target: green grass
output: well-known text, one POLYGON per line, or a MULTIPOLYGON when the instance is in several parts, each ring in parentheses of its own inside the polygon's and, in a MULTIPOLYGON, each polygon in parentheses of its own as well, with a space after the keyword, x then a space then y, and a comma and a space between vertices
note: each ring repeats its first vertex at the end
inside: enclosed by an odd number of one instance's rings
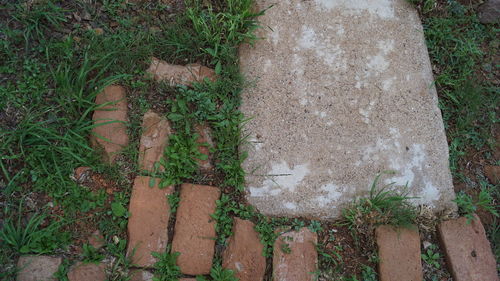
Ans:
POLYGON ((43 254, 52 252, 56 249, 64 247, 69 244, 69 234, 64 232, 59 231, 64 222, 62 221, 53 221, 47 226, 43 228, 41 226, 48 218, 46 214, 42 213, 34 213, 24 225, 22 221, 22 206, 21 203, 17 211, 18 215, 17 220, 8 219, 4 222, 3 227, 0 231, 0 237, 4 243, 11 247, 11 249, 21 254, 30 253, 43 254))
POLYGON ((156 270, 155 278, 154 276, 153 281, 167 281, 178 280, 182 274, 180 270, 180 267, 176 265, 177 257, 181 254, 177 253, 169 253, 169 249, 168 247, 165 253, 153 253, 153 256, 159 260, 153 265, 156 270))
POLYGON ((414 207, 410 204, 410 200, 415 198, 407 196, 407 187, 395 187, 391 184, 379 187, 379 180, 382 174, 378 174, 375 178, 371 186, 369 196, 367 197, 358 199, 352 206, 343 210, 343 216, 350 229, 357 229, 369 225, 372 227, 380 225, 387 225, 409 227, 413 224, 416 218, 416 212, 414 207))
POLYGON ((450 0, 447 4, 443 4, 439 11, 431 12, 423 18, 424 32, 430 56, 434 67, 436 82, 440 99, 440 104, 450 145, 450 167, 457 178, 464 178, 460 164, 471 150, 480 151, 486 148, 492 149, 491 130, 493 124, 498 122, 496 107, 500 100, 498 93, 498 86, 488 80, 494 74, 490 71, 496 67, 490 55, 498 51, 498 42, 495 38, 496 30, 494 26, 488 26, 480 24, 474 10, 450 0), (484 48, 489 48, 490 54, 484 52, 484 48))
POLYGON ((197 276, 196 279, 198 281, 207 281, 211 280, 214 281, 238 281, 239 279, 234 276, 234 272, 231 270, 222 268, 222 267, 220 263, 216 263, 212 268, 210 272, 209 278, 207 278, 203 276, 197 276))
MULTIPOLYGON (((245 139, 241 129, 246 120, 238 108, 241 102, 240 93, 248 85, 239 73, 237 47, 244 42, 251 43, 257 39, 252 32, 259 27, 257 19, 264 11, 254 12, 251 0, 204 1, 188 0, 185 11, 171 18, 161 16, 169 13, 166 5, 154 3, 137 3, 119 0, 65 2, 54 0, 45 0, 27 5, 16 1, 5 5, 9 12, 7 21, 0 21, 0 143, 0 184, 4 203, 0 216, 5 222, 0 234, 3 240, 0 244, 0 278, 14 279, 16 258, 20 253, 42 254, 67 253, 65 246, 70 244, 76 233, 58 231, 70 222, 91 222, 101 230, 108 244, 99 251, 86 246, 80 260, 97 261, 105 255, 115 259, 109 280, 126 280, 126 272, 132 265, 126 254, 126 225, 129 214, 126 209, 130 195, 130 185, 126 176, 142 173, 136 167, 138 141, 143 113, 157 105, 166 109, 168 118, 176 131, 162 161, 166 173, 153 173, 162 178, 162 186, 200 180, 197 160, 206 157, 198 152, 197 137, 193 129, 196 124, 209 124, 215 145, 212 150, 216 171, 226 192, 217 203, 217 210, 213 217, 217 223, 217 245, 226 245, 235 216, 254 221, 264 247, 263 256, 270 258, 278 235, 277 229, 288 230, 306 227, 315 232, 325 231, 319 222, 282 218, 268 218, 237 201, 243 191, 244 173, 241 164, 247 155, 237 149, 245 139), (104 87, 115 82, 126 86, 132 98, 130 102, 132 109, 127 127, 132 140, 115 168, 100 162, 100 155, 89 146, 87 137, 92 129, 91 115, 95 108, 94 98, 104 87), (195 84, 192 88, 158 85, 143 75, 152 55, 177 65, 197 62, 216 69, 218 81, 195 84), (104 190, 94 192, 77 184, 71 177, 74 168, 86 165, 121 186, 111 200, 104 190), (26 198, 45 198, 61 210, 62 217, 48 216, 50 209, 34 205, 19 207, 26 198), (94 27, 104 28, 100 36, 82 22, 72 20, 73 12, 86 10, 94 27), (154 101, 149 96, 150 92, 156 94, 154 101)), ((481 25, 470 10, 453 1, 415 0, 424 16, 424 31, 435 71, 440 103, 450 144, 450 164, 455 177, 466 180, 461 164, 472 151, 491 151, 490 127, 498 121, 494 108, 498 103, 497 86, 482 78, 493 74, 487 70, 496 67, 482 48, 489 43, 490 50, 498 50, 498 43, 494 43, 495 27, 481 25)), ((378 187, 376 178, 369 198, 362 199, 343 213, 351 228, 361 234, 366 230, 361 222, 373 226, 379 224, 407 225, 414 221, 414 213, 407 203, 409 198, 404 194, 394 194, 389 187, 378 187)), ((493 204, 499 195, 492 191, 488 194, 480 192, 477 202, 461 195, 456 199, 464 214, 471 214, 478 208, 495 211, 493 204)), ((174 280, 181 275, 175 264, 175 254, 161 253, 156 268, 156 280, 174 280)), ((234 280, 234 276, 216 262, 209 277, 198 277, 199 280, 234 280)), ((322 252, 329 266, 341 264, 341 259, 330 252, 322 252)), ((361 273, 361 280, 375 280, 376 275, 372 268, 366 266, 361 273)), ((489 233, 498 256, 498 223, 489 233)), ((72 261, 66 260, 58 275, 63 280, 72 261)), ((178 195, 167 198, 174 208, 178 202, 178 195)), ((359 280, 352 276, 343 280, 359 280)))
MULTIPOLYGON (((497 145, 491 135, 494 127, 499 121, 498 114, 498 106, 500 99, 498 84, 495 74, 498 68, 493 57, 499 51, 498 37, 498 25, 484 25, 479 23, 474 7, 462 5, 457 1, 411 0, 417 6, 421 14, 424 27, 424 33, 433 67, 439 98, 439 103, 442 113, 449 144, 450 166, 455 182, 463 182, 467 184, 467 190, 458 194, 456 200, 460 213, 467 217, 469 221, 473 218, 473 213, 480 209, 490 212, 494 217, 498 217, 498 207, 499 193, 494 191, 499 187, 493 187, 487 184, 477 166, 477 159, 495 165, 498 159, 493 159, 493 152, 497 145)), ((490 235, 494 250, 498 248, 498 241, 493 234, 497 232, 494 224, 486 229, 490 235)), ((497 252, 497 261, 500 257, 497 252)))
POLYGON ((441 255, 437 251, 437 246, 435 245, 430 245, 421 255, 422 260, 427 264, 438 269, 440 268, 440 265, 439 260, 441 259, 441 255))

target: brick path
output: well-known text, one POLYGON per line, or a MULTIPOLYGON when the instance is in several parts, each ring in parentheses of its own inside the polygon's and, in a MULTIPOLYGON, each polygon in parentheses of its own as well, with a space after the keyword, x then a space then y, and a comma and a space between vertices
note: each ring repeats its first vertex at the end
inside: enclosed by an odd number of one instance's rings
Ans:
MULTIPOLYGON (((234 218, 233 235, 228 241, 228 246, 222 253, 222 266, 234 271, 237 278, 242 281, 263 280, 267 267, 272 266, 273 281, 297 281, 316 280, 314 274, 317 270, 318 254, 316 250, 317 236, 306 228, 281 233, 275 243, 272 264, 266 264, 266 259, 262 256, 263 248, 253 223, 239 218, 234 218)), ((176 216, 171 251, 180 253, 177 263, 185 277, 180 280, 194 280, 193 276, 209 274, 214 259, 216 238, 215 221, 210 217, 216 211, 216 203, 222 191, 217 187, 185 183, 180 186, 180 201, 176 216)), ((129 238, 127 252, 135 267, 130 274, 131 280, 151 280, 152 274, 148 270, 157 261, 151 256, 151 252, 165 252, 169 239, 168 232, 171 212, 167 197, 175 188, 171 186, 162 189, 158 187, 159 179, 138 175, 134 181, 129 208, 130 216, 128 226, 129 238)), ((483 227, 478 217, 469 224, 464 218, 442 222, 437 228, 451 273, 456 281, 498 280, 495 261, 483 227)), ((418 281, 423 279, 420 240, 418 229, 397 229, 387 226, 380 226, 375 231, 380 261, 379 270, 380 281, 418 281)), ((123 125, 127 118, 126 114, 125 89, 119 86, 109 86, 96 99, 96 103, 103 104, 113 110, 96 110, 94 117, 96 123, 106 120, 107 124, 93 131, 104 136, 111 130, 115 133, 107 137, 113 143, 104 142, 99 138, 94 138, 94 144, 103 150, 103 160, 112 163, 128 140, 123 125), (106 105, 109 101, 116 105, 106 105)), ((156 163, 163 155, 164 148, 168 145, 168 137, 172 131, 167 120, 150 111, 144 117, 138 164, 142 171, 153 171, 156 163)), ((56 280, 52 277, 61 263, 61 258, 24 256, 20 258, 18 280, 22 281, 37 280, 56 280)), ((69 269, 68 276, 69 281, 106 280, 106 263, 88 264, 79 262, 69 269)), ((202 143, 210 143, 208 130, 202 126, 196 126, 202 143)), ((102 246, 102 236, 95 232, 90 239, 96 247, 102 246)), ((211 169, 210 161, 204 161, 200 163, 201 169, 211 169)), ((163 62, 155 61, 161 67, 166 67, 163 62)), ((208 148, 200 151, 208 156, 208 148)), ((186 81, 186 77, 177 78, 186 81)))

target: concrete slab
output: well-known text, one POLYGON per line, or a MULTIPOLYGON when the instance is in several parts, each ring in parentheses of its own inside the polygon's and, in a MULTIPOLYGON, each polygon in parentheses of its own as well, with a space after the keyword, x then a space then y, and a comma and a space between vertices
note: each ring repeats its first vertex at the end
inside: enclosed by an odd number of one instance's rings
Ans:
POLYGON ((250 136, 249 156, 244 164, 249 202, 268 215, 301 216, 316 218, 334 218, 339 216, 342 208, 356 197, 366 195, 377 173, 386 170, 395 170, 396 174, 382 178, 382 183, 408 184, 412 195, 419 197, 414 204, 428 204, 438 210, 455 207, 451 201, 454 197, 448 161, 448 149, 428 55, 419 18, 415 10, 404 0, 280 0, 256 0, 260 10, 273 5, 260 19, 264 28, 257 35, 264 38, 256 43, 254 47, 242 46, 240 53, 242 72, 256 84, 244 93, 241 109, 250 120, 245 128, 250 136))

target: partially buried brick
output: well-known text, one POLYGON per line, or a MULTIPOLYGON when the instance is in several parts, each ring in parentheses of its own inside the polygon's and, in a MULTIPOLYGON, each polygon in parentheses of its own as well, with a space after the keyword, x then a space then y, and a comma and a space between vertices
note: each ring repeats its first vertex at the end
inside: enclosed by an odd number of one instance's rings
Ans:
POLYGON ((211 268, 214 252, 216 234, 215 227, 215 221, 210 217, 216 211, 216 202, 220 195, 220 190, 216 187, 200 185, 186 184, 182 184, 180 194, 180 202, 178 207, 173 239, 172 246, 172 252, 179 252, 177 263, 183 274, 192 275, 201 275, 208 274, 211 268))
POLYGON ((493 166, 489 165, 484 167, 484 172, 485 176, 489 179, 492 184, 496 185, 500 183, 500 166, 493 166))
POLYGON ((154 275, 150 272, 145 270, 134 270, 130 273, 129 277, 130 277, 129 281, 153 281, 153 279, 154 275))
POLYGON ((117 155, 128 143, 128 138, 126 125, 128 108, 125 89, 122 86, 112 85, 107 87, 100 93, 96 97, 95 103, 99 107, 94 111, 93 118, 94 126, 90 138, 92 145, 97 148, 103 149, 104 153, 104 160, 110 163, 114 162, 117 155))
POLYGON ((210 129, 207 124, 198 124, 195 126, 195 130, 198 135, 197 143, 199 144, 198 149, 199 152, 207 158, 205 159, 199 159, 197 160, 199 165, 203 170, 207 170, 211 169, 212 166, 210 160, 210 149, 213 145, 213 143, 211 137, 210 129))
POLYGON ((274 245, 273 266, 273 281, 303 281, 310 280, 312 281, 317 279, 317 274, 316 276, 318 257, 316 249, 317 239, 317 235, 306 228, 303 228, 299 231, 293 231, 284 233, 279 236, 274 245))
POLYGON ((158 187, 159 179, 149 177, 137 176, 134 182, 129 208, 130 215, 128 223, 128 230, 129 238, 127 252, 127 256, 132 258, 132 263, 142 267, 152 267, 157 260, 150 254, 154 252, 164 253, 166 249, 168 241, 168 224, 170 217, 170 209, 167 196, 173 193, 174 190, 172 186, 161 189, 158 187))
POLYGON ((17 275, 17 281, 54 281, 58 279, 53 275, 57 272, 62 260, 62 259, 58 257, 42 256, 23 256, 18 259, 17 267, 19 271, 17 275))
POLYGON ((251 221, 234 218, 233 235, 229 240, 228 246, 223 255, 223 268, 232 270, 240 281, 254 281, 263 280, 266 267, 266 261, 263 255, 263 246, 260 241, 258 233, 254 229, 254 225, 251 221))
POLYGON ((170 64, 166 62, 153 57, 150 66, 146 71, 150 75, 157 81, 162 81, 167 82, 170 86, 175 86, 179 84, 190 86, 195 82, 203 82, 205 78, 206 78, 214 82, 216 77, 214 70, 204 66, 197 64, 189 64, 185 66, 180 65, 176 65, 170 64))
POLYGON ((405 228, 396 228, 386 225, 377 227, 375 233, 378 250, 378 255, 380 259, 379 266, 380 281, 399 281, 403 280, 412 281, 418 281, 423 280, 423 276, 421 260, 420 239, 418 230, 405 228))
POLYGON ((88 241, 89 244, 96 249, 99 249, 103 247, 105 243, 105 240, 99 230, 96 230, 89 236, 88 241))
MULTIPOLYGON (((155 163, 158 163, 163 156, 165 148, 168 143, 168 139, 171 133, 170 123, 167 119, 162 117, 156 113, 149 111, 144 115, 142 127, 143 131, 140 141, 139 154, 139 166, 141 170, 154 171, 155 163)), ((163 167, 159 165, 159 171, 163 171, 163 167)))
POLYGON ((69 281, 103 281, 107 280, 105 269, 106 267, 104 264, 100 263, 99 264, 78 262, 77 264, 73 265, 70 269, 68 273, 68 277, 69 281))
POLYGON ((489 241, 487 239, 484 228, 479 218, 475 215, 475 219, 469 222, 464 217, 452 220, 445 221, 438 225, 438 231, 441 243, 444 250, 449 268, 455 281, 499 281, 497 273, 496 262, 491 249, 489 241))

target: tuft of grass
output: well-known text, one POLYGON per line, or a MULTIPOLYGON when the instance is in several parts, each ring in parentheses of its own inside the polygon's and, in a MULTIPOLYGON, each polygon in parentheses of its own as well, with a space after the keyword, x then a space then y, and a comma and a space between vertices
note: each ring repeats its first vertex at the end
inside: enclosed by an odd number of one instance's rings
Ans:
MULTIPOLYGON (((400 227, 412 228, 417 216, 415 207, 410 204, 410 200, 414 197, 409 197, 407 191, 407 186, 403 187, 403 190, 397 190, 390 184, 380 187, 379 182, 381 175, 390 172, 385 172, 376 176, 371 186, 369 196, 355 201, 352 206, 344 209, 342 213, 345 225, 350 229, 356 247, 359 247, 364 256, 369 257, 377 257, 375 250, 376 248, 373 234, 376 226, 381 225, 390 225, 400 227)), ((362 280, 377 280, 376 273, 371 267, 364 265, 362 273, 362 280)), ((356 276, 352 276, 351 279, 347 278, 344 280, 358 280, 356 276)), ((371 263, 375 263, 372 259, 371 263)))
POLYGON ((20 254, 29 254, 27 253, 44 254, 51 253, 58 248, 66 246, 69 242, 69 233, 59 231, 62 225, 62 222, 51 222, 47 227, 42 227, 42 224, 46 221, 47 217, 44 213, 34 213, 25 225, 22 220, 23 213, 21 202, 18 209, 18 216, 15 222, 10 218, 5 221, 0 232, 1 243, 9 245, 11 249, 20 254))
POLYGON ((379 189, 378 183, 382 174, 378 174, 375 178, 371 186, 369 196, 358 200, 354 203, 352 207, 343 210, 343 216, 348 225, 351 229, 356 229, 364 225, 368 225, 375 226, 385 224, 396 226, 408 227, 413 224, 416 217, 415 208, 408 202, 415 197, 408 197, 406 189, 408 188, 404 186, 403 191, 398 191, 392 188, 394 184, 385 185, 379 189))

